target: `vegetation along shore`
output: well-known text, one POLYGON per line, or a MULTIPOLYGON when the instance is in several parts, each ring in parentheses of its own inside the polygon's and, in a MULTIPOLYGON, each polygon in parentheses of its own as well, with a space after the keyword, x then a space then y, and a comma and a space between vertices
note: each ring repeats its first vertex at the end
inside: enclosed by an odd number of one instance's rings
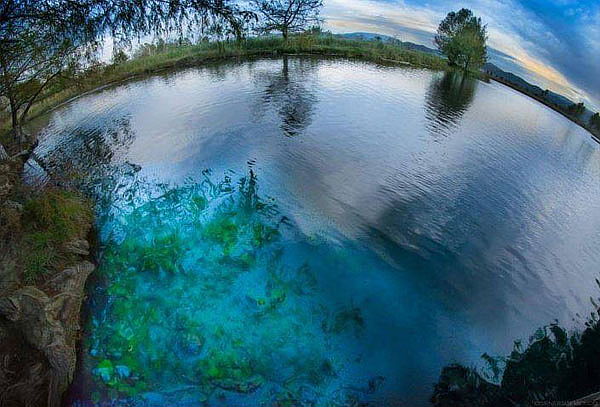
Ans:
POLYGON ((0 163, 0 352, 2 359, 0 369, 0 387, 4 405, 59 406, 62 395, 72 381, 76 363, 76 347, 80 332, 80 313, 86 279, 95 268, 91 261, 89 239, 93 219, 91 202, 76 191, 65 186, 48 185, 40 190, 29 187, 21 182, 21 174, 30 146, 23 146, 22 154, 13 150, 11 145, 9 151, 13 157, 0 163))
MULTIPOLYGON (((45 89, 28 112, 27 121, 37 117, 73 98, 102 87, 127 80, 167 70, 198 66, 204 64, 233 59, 246 59, 287 55, 298 55, 349 58, 383 64, 394 64, 402 66, 438 70, 461 70, 449 65, 445 58, 429 48, 413 49, 415 44, 378 38, 371 40, 334 35, 316 30, 290 36, 287 40, 280 36, 255 37, 242 40, 204 41, 194 44, 186 40, 160 41, 141 45, 130 58, 122 51, 109 63, 96 62, 72 76, 66 81, 60 81, 45 89)), ((537 100, 584 128, 600 142, 600 120, 597 113, 584 114, 580 106, 565 98, 559 99, 562 103, 547 98, 549 90, 544 91, 514 75, 515 80, 492 64, 487 63, 481 71, 472 71, 468 73, 483 80, 492 79, 537 100)), ((0 111, 0 142, 10 143, 11 125, 9 111, 0 111)))
MULTIPOLYGON (((451 69, 443 57, 409 49, 401 45, 376 41, 354 40, 316 31, 311 31, 291 36, 287 40, 280 36, 255 37, 242 40, 202 41, 195 44, 185 40, 161 41, 141 45, 130 58, 123 52, 118 53, 110 63, 96 62, 83 71, 77 73, 66 82, 61 81, 47 88, 28 112, 28 119, 35 118, 64 102, 83 93, 114 83, 170 69, 191 67, 223 60, 278 56, 283 55, 311 55, 315 56, 353 58, 373 62, 439 70, 451 69)), ((5 142, 11 124, 8 112, 4 112, 0 117, 5 142)))

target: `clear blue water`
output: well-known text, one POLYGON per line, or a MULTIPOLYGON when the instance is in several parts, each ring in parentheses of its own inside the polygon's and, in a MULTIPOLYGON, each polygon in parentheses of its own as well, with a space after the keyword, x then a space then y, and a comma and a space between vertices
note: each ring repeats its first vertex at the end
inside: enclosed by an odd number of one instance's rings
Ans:
POLYGON ((97 221, 100 234, 100 267, 89 287, 88 319, 79 372, 69 402, 73 406, 113 401, 121 405, 192 406, 284 406, 425 405, 442 367, 449 363, 481 366, 481 353, 506 354, 515 339, 525 338, 537 328, 558 319, 567 326, 592 309, 588 303, 600 265, 600 150, 586 132, 552 111, 500 84, 479 82, 455 75, 337 60, 291 58, 219 65, 165 74, 103 90, 72 101, 37 123, 42 141, 37 151, 52 172, 76 175, 98 200, 97 221))

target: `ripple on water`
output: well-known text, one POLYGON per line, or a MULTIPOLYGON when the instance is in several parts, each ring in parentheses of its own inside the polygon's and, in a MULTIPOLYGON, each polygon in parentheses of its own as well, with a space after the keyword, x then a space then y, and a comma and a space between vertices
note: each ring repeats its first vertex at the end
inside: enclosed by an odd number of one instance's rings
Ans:
POLYGON ((455 74, 385 67, 350 61, 291 58, 218 65, 165 74, 107 89, 81 97, 40 120, 41 142, 37 152, 51 171, 77 173, 98 199, 98 223, 102 245, 98 281, 91 289, 83 362, 72 400, 122 400, 132 405, 266 405, 292 403, 308 405, 425 404, 442 366, 449 363, 478 364, 481 353, 507 353, 515 339, 528 337, 534 328, 557 319, 568 325, 576 313, 587 314, 600 258, 600 151, 585 132, 554 112, 497 83, 483 83, 455 74))

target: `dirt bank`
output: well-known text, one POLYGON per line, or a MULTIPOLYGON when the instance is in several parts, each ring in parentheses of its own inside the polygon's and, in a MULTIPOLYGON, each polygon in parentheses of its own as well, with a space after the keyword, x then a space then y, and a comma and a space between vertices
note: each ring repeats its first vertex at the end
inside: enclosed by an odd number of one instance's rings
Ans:
POLYGON ((59 406, 62 395, 72 380, 76 362, 76 347, 80 332, 80 314, 86 280, 95 267, 91 261, 88 237, 92 228, 92 214, 90 202, 78 193, 65 187, 51 186, 35 190, 24 185, 21 180, 24 163, 28 156, 27 149, 20 154, 13 145, 10 152, 13 158, 0 162, 0 406, 59 406))

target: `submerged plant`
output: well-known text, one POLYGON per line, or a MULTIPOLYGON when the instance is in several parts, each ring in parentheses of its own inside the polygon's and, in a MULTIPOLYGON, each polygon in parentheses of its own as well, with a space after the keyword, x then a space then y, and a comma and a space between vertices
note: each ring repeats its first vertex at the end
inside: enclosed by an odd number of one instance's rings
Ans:
POLYGON ((220 182, 211 181, 210 172, 204 172, 201 182, 191 182, 176 188, 160 187, 150 191, 141 190, 127 196, 118 209, 106 208, 112 214, 105 226, 109 231, 100 272, 107 282, 101 289, 102 304, 94 312, 91 335, 86 342, 90 369, 100 389, 99 398, 105 400, 123 396, 137 398, 156 391, 177 401, 184 393, 196 400, 207 400, 220 394, 259 395, 269 399, 273 391, 300 401, 295 405, 308 405, 326 394, 319 390, 307 395, 306 388, 325 386, 337 377, 337 363, 328 357, 332 337, 351 327, 361 327, 364 323, 359 308, 344 309, 336 314, 329 330, 321 330, 320 321, 332 313, 313 295, 318 281, 304 259, 285 256, 287 227, 272 200, 266 200, 259 196, 257 176, 252 172, 235 184, 229 176, 220 182))

